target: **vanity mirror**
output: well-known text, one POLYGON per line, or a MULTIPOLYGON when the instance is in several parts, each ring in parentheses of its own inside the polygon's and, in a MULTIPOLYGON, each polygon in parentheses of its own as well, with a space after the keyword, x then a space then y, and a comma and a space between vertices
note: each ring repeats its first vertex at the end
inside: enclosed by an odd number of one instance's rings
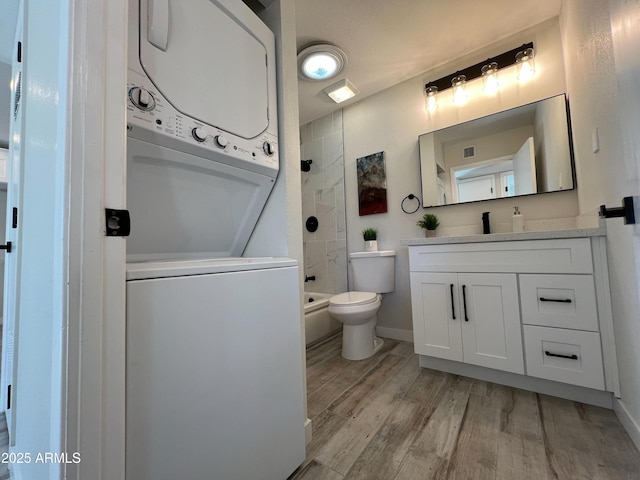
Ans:
POLYGON ((463 203, 482 200, 574 189, 575 184, 570 134, 565 94, 550 98, 433 132, 421 135, 419 141, 423 202, 424 207, 463 203))

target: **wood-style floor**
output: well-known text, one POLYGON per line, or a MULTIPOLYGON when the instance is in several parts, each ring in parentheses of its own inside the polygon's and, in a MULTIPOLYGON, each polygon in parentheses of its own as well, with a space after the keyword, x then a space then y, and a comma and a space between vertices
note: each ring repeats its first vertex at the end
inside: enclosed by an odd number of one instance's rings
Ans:
POLYGON ((613 411, 419 367, 412 344, 386 339, 383 348, 371 358, 360 361, 347 361, 340 356, 341 340, 340 336, 307 351, 308 416, 312 419, 313 441, 308 445, 306 462, 291 478, 297 480, 318 480, 363 479, 367 480, 478 479, 531 480, 554 479, 640 479, 640 456, 613 411))

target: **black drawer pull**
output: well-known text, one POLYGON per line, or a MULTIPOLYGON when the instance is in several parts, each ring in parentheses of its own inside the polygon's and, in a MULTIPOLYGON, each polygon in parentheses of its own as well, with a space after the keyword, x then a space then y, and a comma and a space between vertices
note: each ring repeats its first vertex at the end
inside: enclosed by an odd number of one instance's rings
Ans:
POLYGON ((569 359, 576 360, 578 359, 578 356, 574 354, 570 355, 566 355, 553 353, 548 351, 545 351, 545 355, 552 357, 556 357, 569 359))
POLYGON ((548 302, 567 303, 572 303, 572 300, 570 299, 550 299, 542 297, 541 297, 538 299, 542 302, 548 302))
POLYGON ((452 319, 455 320, 456 318, 455 314, 454 297, 454 284, 450 284, 451 301, 452 311, 452 319))
POLYGON ((464 312, 464 318, 465 322, 468 322, 469 320, 467 312, 466 297, 466 287, 464 284, 462 287, 463 300, 464 312))

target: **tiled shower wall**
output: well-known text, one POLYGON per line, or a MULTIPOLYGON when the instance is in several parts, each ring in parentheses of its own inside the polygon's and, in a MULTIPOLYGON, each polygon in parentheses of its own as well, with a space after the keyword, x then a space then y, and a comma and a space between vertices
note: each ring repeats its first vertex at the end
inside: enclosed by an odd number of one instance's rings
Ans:
POLYGON ((312 159, 310 172, 302 172, 302 200, 304 255, 305 276, 315 276, 315 281, 305 282, 305 291, 324 293, 339 293, 348 291, 347 273, 346 232, 342 114, 341 110, 304 125, 300 129, 302 160, 312 159), (315 216, 318 220, 318 229, 313 233, 308 231, 304 225, 309 216, 315 216))

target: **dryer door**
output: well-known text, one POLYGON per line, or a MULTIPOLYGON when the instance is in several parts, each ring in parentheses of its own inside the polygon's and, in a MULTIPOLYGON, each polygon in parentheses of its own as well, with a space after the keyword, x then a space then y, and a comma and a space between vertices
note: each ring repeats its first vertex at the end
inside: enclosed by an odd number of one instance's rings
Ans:
POLYGON ((275 62, 266 55, 274 36, 245 5, 227 5, 227 0, 191 0, 187 2, 176 0, 140 0, 140 62, 147 75, 161 93, 178 111, 197 120, 247 139, 255 137, 265 131, 269 124, 268 95, 268 62, 275 62))
POLYGON ((158 260, 173 258, 236 257, 241 256, 274 183, 273 178, 128 137, 127 150, 127 206, 131 216, 131 234, 127 241, 127 261, 158 260))

